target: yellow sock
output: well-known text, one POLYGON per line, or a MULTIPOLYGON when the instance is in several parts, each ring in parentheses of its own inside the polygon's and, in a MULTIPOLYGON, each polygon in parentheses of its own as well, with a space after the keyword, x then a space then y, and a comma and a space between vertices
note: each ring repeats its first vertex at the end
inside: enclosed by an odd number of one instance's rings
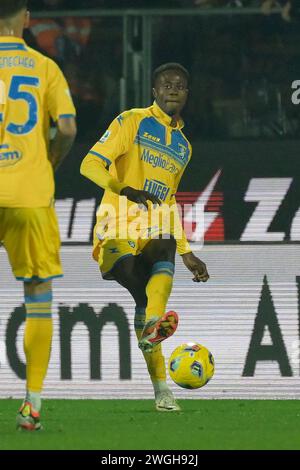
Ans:
POLYGON ((146 287, 146 292, 148 301, 146 311, 146 322, 153 317, 156 316, 160 317, 164 315, 167 303, 172 290, 174 271, 174 264, 170 262, 164 261, 160 261, 162 262, 157 262, 153 265, 150 278, 146 287))
MULTIPOLYGON (((143 353, 144 358, 146 362, 149 374, 152 382, 161 381, 166 381, 166 372, 165 359, 162 352, 161 344, 157 344, 153 349, 151 353, 143 353)), ((134 322, 136 335, 138 340, 140 339, 144 327, 145 321, 145 308, 140 308, 136 307, 135 320, 134 322)))
POLYGON ((26 317, 26 321, 24 339, 24 350, 26 357, 26 369, 27 391, 36 393, 40 393, 42 389, 44 379, 46 375, 50 356, 51 345, 53 329, 51 312, 52 298, 52 294, 50 290, 48 293, 28 296, 25 297, 26 317))

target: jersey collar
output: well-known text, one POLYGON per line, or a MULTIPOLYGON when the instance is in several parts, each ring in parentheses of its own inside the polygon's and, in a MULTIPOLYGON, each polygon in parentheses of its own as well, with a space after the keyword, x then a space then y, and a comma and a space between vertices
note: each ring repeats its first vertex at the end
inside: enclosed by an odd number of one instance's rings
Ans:
POLYGON ((25 42, 23 38, 12 36, 0 36, 0 43, 16 43, 25 44, 25 42))
POLYGON ((27 47, 25 42, 22 38, 11 36, 0 36, 0 51, 6 51, 4 52, 15 51, 26 51, 27 47))
POLYGON ((184 127, 184 123, 182 119, 179 120, 176 127, 171 126, 172 118, 163 111, 156 102, 155 100, 153 104, 151 107, 152 112, 155 117, 166 125, 170 127, 175 130, 179 130, 183 128, 184 127))

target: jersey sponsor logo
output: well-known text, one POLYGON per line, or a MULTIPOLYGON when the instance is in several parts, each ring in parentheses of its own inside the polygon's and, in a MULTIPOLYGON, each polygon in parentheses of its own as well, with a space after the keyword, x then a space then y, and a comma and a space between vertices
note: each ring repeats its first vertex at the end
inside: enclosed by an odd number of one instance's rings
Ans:
POLYGON ((159 138, 151 135, 147 132, 144 132, 143 137, 144 137, 152 141, 156 142, 160 142, 162 140, 159 138))
POLYGON ((171 173, 172 174, 177 175, 179 172, 179 170, 169 157, 163 157, 162 154, 157 155, 150 153, 150 150, 148 150, 144 149, 141 156, 141 160, 146 162, 150 164, 153 168, 161 168, 171 173))
POLYGON ((111 131, 107 130, 100 139, 99 142, 101 143, 105 143, 107 141, 111 134, 111 131))
POLYGON ((130 247, 135 248, 135 242, 134 242, 130 240, 129 239, 128 243, 130 247))
POLYGON ((163 202, 165 201, 170 191, 170 188, 165 184, 164 183, 157 180, 152 180, 146 179, 144 185, 143 190, 147 191, 156 196, 163 202))
POLYGON ((3 145, 1 146, 0 147, 0 168, 3 167, 15 165, 17 163, 22 159, 22 152, 16 149, 10 149, 8 145, 3 145))

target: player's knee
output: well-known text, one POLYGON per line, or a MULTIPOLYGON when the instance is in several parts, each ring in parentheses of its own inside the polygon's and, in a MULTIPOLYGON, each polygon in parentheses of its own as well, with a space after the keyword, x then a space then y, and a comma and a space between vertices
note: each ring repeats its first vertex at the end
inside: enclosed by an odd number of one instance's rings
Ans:
POLYGON ((138 276, 134 275, 129 275, 123 283, 122 285, 129 291, 135 301, 136 304, 142 306, 146 306, 147 302, 146 287, 142 281, 138 276))
POLYGON ((139 276, 135 269, 135 265, 131 263, 119 263, 112 271, 115 279, 118 283, 127 289, 131 294, 137 303, 141 305, 146 305, 147 301, 145 290, 145 282, 143 277, 139 276))
POLYGON ((157 243, 155 249, 155 260, 158 261, 169 261, 174 262, 175 255, 176 251, 176 240, 172 237, 168 238, 170 239, 161 239, 157 240, 157 243))
POLYGON ((126 280, 125 282, 128 289, 129 290, 134 293, 138 294, 137 295, 141 292, 145 290, 145 285, 144 283, 139 276, 134 273, 131 273, 127 275, 126 280))
POLYGON ((33 280, 29 282, 24 282, 24 290, 26 295, 38 295, 49 292, 52 288, 52 281, 46 281, 44 282, 40 280, 33 280))

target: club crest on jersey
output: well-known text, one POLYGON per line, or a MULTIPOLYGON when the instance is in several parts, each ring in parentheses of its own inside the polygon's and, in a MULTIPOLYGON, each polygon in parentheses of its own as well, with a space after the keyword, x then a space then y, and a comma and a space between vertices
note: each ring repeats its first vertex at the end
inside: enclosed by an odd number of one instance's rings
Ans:
POLYGON ((183 145, 179 143, 178 145, 179 149, 179 155, 183 160, 185 157, 188 149, 183 145))
POLYGON ((12 166, 13 165, 17 164, 22 158, 22 153, 20 150, 16 149, 10 149, 9 145, 0 145, 0 167, 12 166))
POLYGON ((103 135, 99 141, 101 143, 105 143, 108 139, 111 134, 111 131, 107 130, 103 135))

